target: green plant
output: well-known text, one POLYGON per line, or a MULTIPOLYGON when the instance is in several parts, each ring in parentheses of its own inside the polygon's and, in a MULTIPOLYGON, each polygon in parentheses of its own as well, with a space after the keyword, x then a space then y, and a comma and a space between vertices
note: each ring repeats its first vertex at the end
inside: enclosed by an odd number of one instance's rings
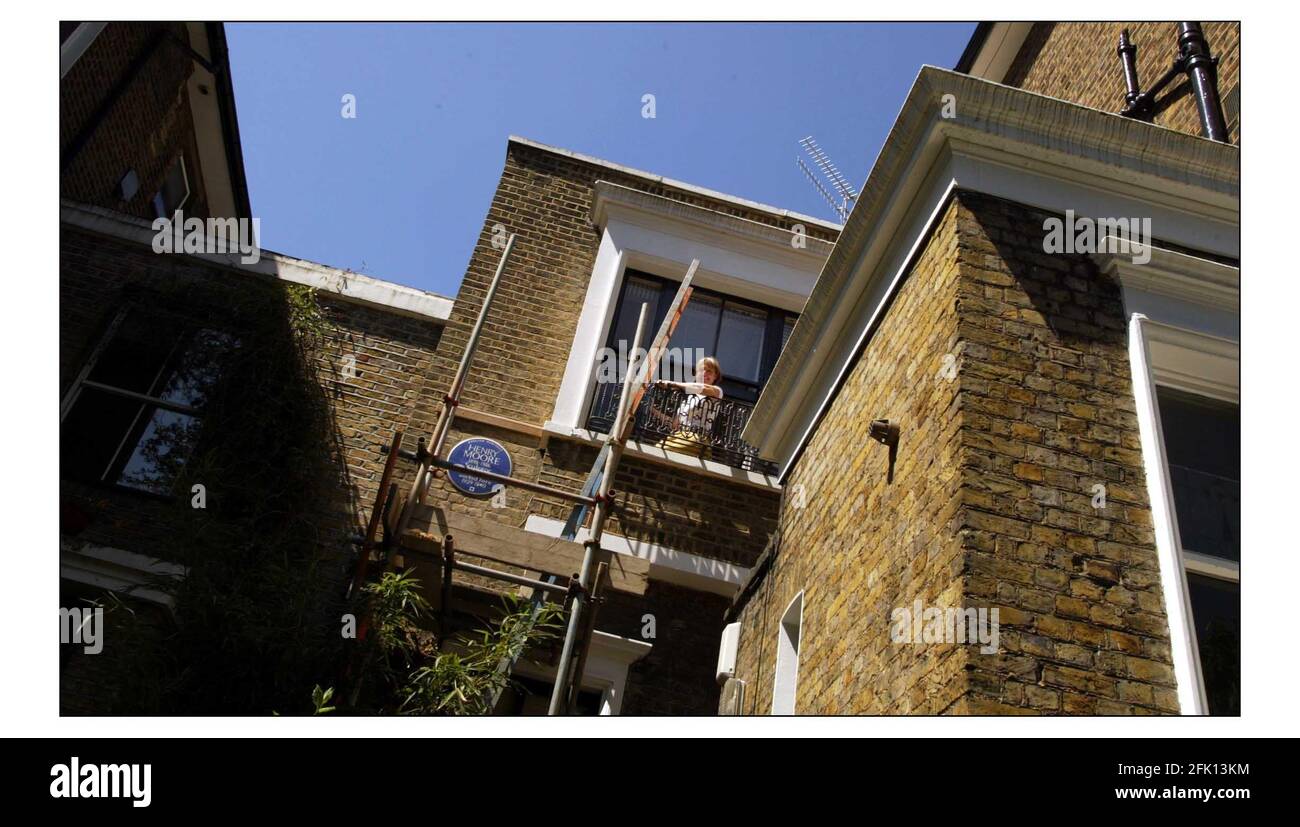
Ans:
POLYGON ((536 607, 518 598, 507 596, 504 615, 476 635, 464 636, 458 643, 459 652, 442 652, 433 657, 432 661, 411 673, 403 690, 399 713, 414 714, 481 715, 490 713, 492 700, 510 683, 509 677, 500 667, 503 661, 511 660, 530 647, 544 641, 556 638, 563 609, 556 604, 546 603, 536 607))
POLYGON ((312 695, 312 700, 314 708, 313 715, 320 715, 329 713, 335 711, 336 707, 327 705, 330 701, 334 693, 333 687, 323 690, 318 684, 313 688, 312 695))
POLYGON ((180 314, 205 327, 228 332, 238 344, 223 355, 205 405, 202 431, 177 479, 171 513, 166 521, 168 546, 158 555, 187 567, 185 577, 150 585, 172 597, 175 617, 165 633, 127 628, 116 638, 133 656, 113 674, 106 712, 113 714, 252 714, 271 709, 301 708, 303 684, 330 681, 345 653, 337 625, 345 608, 338 586, 346 578, 348 544, 356 508, 328 395, 328 343, 335 335, 313 289, 293 285, 179 279, 142 286, 142 301, 155 311, 180 314), (193 508, 188 494, 193 484, 202 484, 207 492, 207 507, 193 508))

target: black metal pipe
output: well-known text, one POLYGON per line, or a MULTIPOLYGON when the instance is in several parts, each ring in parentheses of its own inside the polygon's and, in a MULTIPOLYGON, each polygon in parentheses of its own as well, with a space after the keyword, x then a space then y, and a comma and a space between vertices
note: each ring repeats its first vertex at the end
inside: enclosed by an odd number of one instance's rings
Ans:
POLYGON ((1154 115, 1156 96, 1185 69, 1184 63, 1181 57, 1176 59, 1171 66, 1150 89, 1138 95, 1120 114, 1126 116, 1147 121, 1151 121, 1154 115))
POLYGON ((1126 106, 1131 107, 1136 101, 1140 95, 1140 88, 1136 58, 1137 47, 1131 42, 1128 29, 1124 29, 1120 35, 1117 52, 1121 60, 1124 73, 1127 92, 1125 96, 1126 106))
POLYGON ((1218 61, 1211 56, 1209 46, 1199 22, 1181 22, 1179 36, 1180 58, 1184 63, 1191 85, 1201 121, 1203 135, 1212 140, 1228 143, 1229 137, 1218 90, 1216 65, 1218 61))

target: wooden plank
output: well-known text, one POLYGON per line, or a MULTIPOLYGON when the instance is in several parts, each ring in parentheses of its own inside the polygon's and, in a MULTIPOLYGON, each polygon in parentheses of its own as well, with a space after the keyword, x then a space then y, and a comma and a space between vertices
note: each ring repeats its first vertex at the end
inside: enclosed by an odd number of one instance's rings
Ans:
POLYGON ((457 407, 456 415, 458 420, 467 420, 519 433, 534 438, 541 439, 545 434, 544 429, 540 426, 518 420, 481 411, 461 405, 457 407))
POLYGON ((693 292, 693 279, 700 263, 698 259, 693 259, 655 338, 647 352, 647 356, 638 371, 636 382, 636 389, 628 405, 625 422, 615 424, 610 433, 611 438, 621 443, 625 443, 635 420, 637 410, 644 396, 655 377, 659 362, 666 351, 674 331, 693 292))
MULTIPOLYGON (((566 577, 580 570, 584 553, 584 545, 569 540, 545 536, 478 517, 448 511, 442 506, 416 505, 409 528, 401 544, 428 553, 439 551, 442 536, 449 534, 454 537, 457 553, 479 557, 499 563, 566 577)), ((609 574, 611 588, 642 596, 648 585, 649 563, 643 559, 626 555, 614 554, 610 563, 609 574)))

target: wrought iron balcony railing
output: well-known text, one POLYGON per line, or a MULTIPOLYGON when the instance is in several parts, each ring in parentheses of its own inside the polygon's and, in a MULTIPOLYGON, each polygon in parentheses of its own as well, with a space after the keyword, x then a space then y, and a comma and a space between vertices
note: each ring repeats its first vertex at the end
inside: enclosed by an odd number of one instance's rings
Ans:
MULTIPOLYGON (((772 475, 778 471, 774 464, 760 459, 755 449, 742 440, 741 436, 752 409, 753 404, 733 399, 723 399, 687 394, 676 388, 655 386, 648 389, 636 413, 631 438, 644 442, 652 443, 669 450, 701 457, 746 470, 772 475)), ((608 434, 617 411, 622 389, 619 383, 598 383, 588 421, 588 429, 608 434)))

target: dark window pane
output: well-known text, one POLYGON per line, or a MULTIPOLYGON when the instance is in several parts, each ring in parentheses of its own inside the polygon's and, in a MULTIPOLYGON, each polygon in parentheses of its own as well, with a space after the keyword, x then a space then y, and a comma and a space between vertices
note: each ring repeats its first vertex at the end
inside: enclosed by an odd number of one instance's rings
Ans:
POLYGON ((219 378, 225 354, 237 345, 237 339, 224 333, 203 329, 195 332, 180 350, 169 370, 160 383, 162 387, 157 392, 157 396, 167 401, 195 408, 202 408, 219 378))
POLYGON ((714 355, 719 321, 723 303, 718 299, 696 292, 691 298, 683 312, 669 344, 669 349, 661 364, 661 377, 676 381, 693 381, 695 360, 698 355, 714 355))
MULTIPOLYGON (((63 479, 109 483, 157 494, 169 493, 192 450, 201 425, 200 418, 99 388, 83 386, 61 427, 61 470, 63 479)), ((121 322, 88 375, 91 380, 197 410, 205 407, 226 363, 227 352, 238 346, 237 337, 207 329, 185 331, 180 320, 132 312, 121 322)))
POLYGON ((184 159, 179 157, 169 170, 160 191, 154 196, 153 205, 157 217, 170 218, 174 212, 184 206, 188 199, 189 192, 184 159))
POLYGON ((168 494, 181 471, 197 438, 200 421, 194 417, 160 409, 152 409, 152 415, 138 442, 134 446, 117 480, 123 486, 157 494, 168 494))
POLYGON ((1188 573, 1187 577, 1203 677, 1211 715, 1240 715, 1240 590, 1238 584, 1188 573))
POLYGON ((725 304, 717 347, 717 355, 724 373, 729 377, 750 382, 758 382, 767 316, 766 311, 729 301, 725 304))
POLYGON ((649 304, 646 328, 643 332, 641 345, 644 349, 649 347, 655 334, 655 316, 661 288, 658 282, 630 276, 625 287, 614 326, 614 334, 611 345, 619 354, 618 376, 622 378, 626 365, 626 354, 630 353, 637 326, 641 305, 645 303, 649 304))
POLYGON ((160 380, 164 369, 183 333, 183 329, 175 323, 133 312, 129 313, 118 328, 112 339, 102 351, 88 378, 93 381, 140 393, 152 393, 160 380))
POLYGON ((60 433, 61 478, 91 483, 101 482, 126 434, 134 429, 146 406, 137 401, 91 388, 83 388, 70 412, 63 422, 60 433))
POLYGON ((1240 561, 1240 429, 1239 408, 1235 405, 1160 387, 1158 391, 1158 401, 1181 541, 1184 548, 1205 554, 1240 561))

